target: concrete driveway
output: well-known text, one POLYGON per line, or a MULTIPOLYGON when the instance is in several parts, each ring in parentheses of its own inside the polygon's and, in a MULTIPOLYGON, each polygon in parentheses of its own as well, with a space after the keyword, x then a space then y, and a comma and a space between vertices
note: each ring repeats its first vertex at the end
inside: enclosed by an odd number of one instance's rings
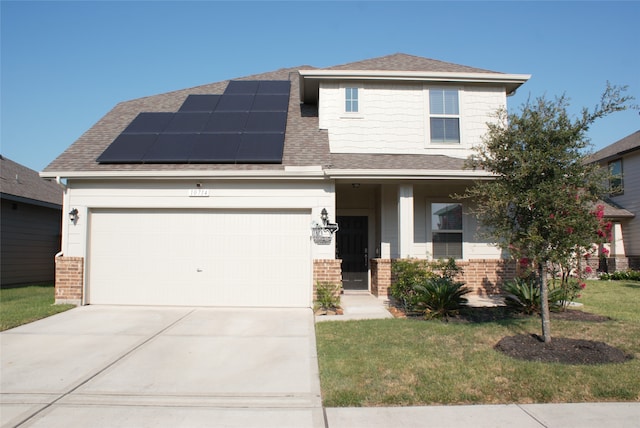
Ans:
POLYGON ((85 306, 1 333, 1 426, 49 427, 324 427, 316 353, 313 314, 310 309, 246 309, 85 306))

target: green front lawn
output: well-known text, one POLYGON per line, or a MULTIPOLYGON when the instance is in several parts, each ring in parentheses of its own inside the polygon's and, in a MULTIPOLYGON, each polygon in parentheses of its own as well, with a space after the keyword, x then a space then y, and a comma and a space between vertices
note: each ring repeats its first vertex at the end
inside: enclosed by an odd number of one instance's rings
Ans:
POLYGON ((613 320, 601 323, 553 320, 551 327, 553 336, 602 341, 635 356, 627 363, 595 366, 540 363, 515 360, 492 349, 502 337, 526 333, 540 333, 540 319, 535 317, 466 324, 406 319, 322 322, 316 325, 319 361, 324 405, 330 407, 355 406, 399 406, 445 404, 622 401, 640 401, 640 283, 628 281, 590 281, 581 298, 584 311, 611 316, 613 320))
POLYGON ((2 331, 65 311, 74 307, 74 305, 54 305, 54 286, 51 284, 34 285, 5 288, 0 288, 0 331, 2 331))

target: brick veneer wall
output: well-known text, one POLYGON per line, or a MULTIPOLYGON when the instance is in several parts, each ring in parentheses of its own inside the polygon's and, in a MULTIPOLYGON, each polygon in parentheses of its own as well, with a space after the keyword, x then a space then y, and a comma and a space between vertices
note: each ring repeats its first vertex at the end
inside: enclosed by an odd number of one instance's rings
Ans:
POLYGON ((341 269, 342 259, 315 259, 313 262, 313 291, 314 301, 316 298, 316 287, 319 282, 321 283, 326 282, 339 285, 341 290, 342 282, 342 267, 341 269))
POLYGON ((66 304, 68 303, 78 305, 82 304, 84 273, 84 257, 62 257, 55 258, 56 271, 55 274, 55 304, 66 304))
POLYGON ((497 259, 471 259, 473 260, 456 262, 456 264, 463 269, 456 279, 463 282, 472 290, 471 294, 482 296, 500 294, 500 287, 505 281, 514 279, 516 276, 516 264, 512 261, 497 259))
POLYGON ((391 259, 371 259, 370 263, 371 269, 371 293, 377 297, 389 297, 389 289, 392 283, 392 274, 391 267, 392 263, 391 259))
MULTIPOLYGON (((516 274, 516 264, 512 261, 488 259, 475 259, 467 261, 460 261, 455 263, 463 269, 456 279, 463 282, 472 290, 471 294, 478 295, 491 295, 500 293, 500 285, 505 281, 515 278, 516 274)), ((392 259, 371 259, 372 293, 378 297, 389 297, 389 289, 394 279, 392 273, 392 259)))

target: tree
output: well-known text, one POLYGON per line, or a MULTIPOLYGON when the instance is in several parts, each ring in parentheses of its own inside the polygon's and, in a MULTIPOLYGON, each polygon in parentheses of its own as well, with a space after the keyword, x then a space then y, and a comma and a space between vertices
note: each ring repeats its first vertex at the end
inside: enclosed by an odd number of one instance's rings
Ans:
POLYGON ((494 180, 476 182, 462 197, 474 199, 477 204, 473 211, 491 238, 514 258, 529 263, 535 268, 541 299, 542 334, 545 342, 551 341, 546 270, 547 264, 566 262, 577 250, 591 245, 595 240, 600 218, 593 213, 595 203, 604 192, 604 175, 597 165, 585 163, 586 150, 590 144, 585 135, 591 124, 598 119, 615 112, 627 109, 631 97, 622 95, 627 88, 607 85, 600 102, 592 112, 585 108, 577 118, 572 118, 568 112, 568 99, 563 96, 552 101, 542 97, 524 104, 519 113, 508 114, 504 109, 497 111, 497 121, 488 124, 488 131, 483 140, 483 145, 475 149, 475 153, 468 161, 468 166, 486 170, 496 175, 494 180))

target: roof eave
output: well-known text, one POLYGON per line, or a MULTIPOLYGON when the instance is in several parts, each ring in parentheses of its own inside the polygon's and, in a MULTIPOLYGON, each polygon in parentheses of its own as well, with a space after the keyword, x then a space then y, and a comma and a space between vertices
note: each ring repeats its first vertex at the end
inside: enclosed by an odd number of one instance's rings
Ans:
POLYGON ((417 179, 421 180, 430 179, 437 180, 441 179, 454 180, 485 180, 494 178, 494 175, 486 171, 459 170, 403 169, 333 169, 329 168, 325 170, 325 174, 328 178, 335 179, 407 179, 417 179))
POLYGON ((216 179, 261 179, 265 178, 270 179, 310 179, 325 178, 321 166, 309 166, 307 167, 285 167, 284 169, 272 170, 167 170, 145 171, 120 171, 116 170, 106 171, 48 171, 40 172, 40 176, 44 178, 67 179, 184 179, 192 179, 196 178, 203 179, 209 178, 216 179))
POLYGON ((503 85, 507 94, 511 94, 532 77, 528 74, 480 73, 476 72, 443 72, 409 71, 358 70, 317 70, 299 70, 300 80, 300 97, 302 102, 316 102, 318 97, 319 82, 330 80, 356 80, 360 81, 367 80, 403 81, 414 82, 427 82, 489 84, 503 85))

